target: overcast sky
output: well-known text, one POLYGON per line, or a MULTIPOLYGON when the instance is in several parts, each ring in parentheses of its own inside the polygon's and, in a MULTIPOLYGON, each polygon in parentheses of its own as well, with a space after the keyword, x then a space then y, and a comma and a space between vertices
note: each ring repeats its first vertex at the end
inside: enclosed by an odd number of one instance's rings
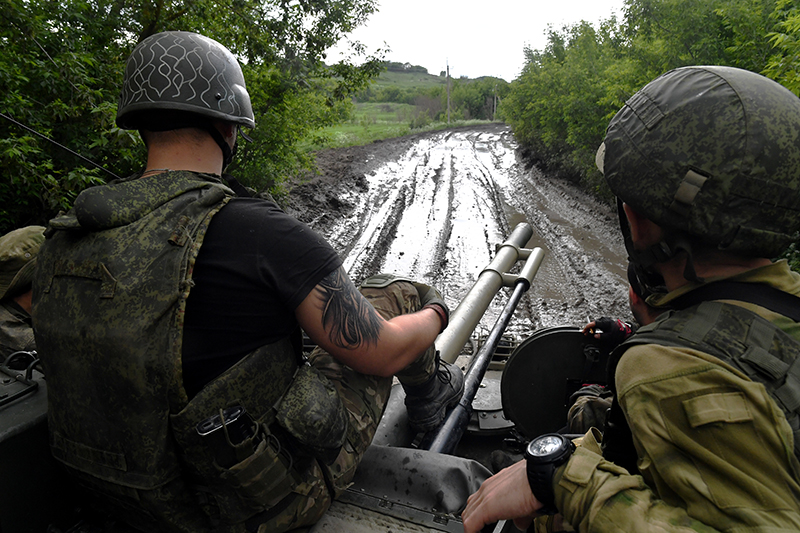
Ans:
MULTIPOLYGON (((378 12, 372 15, 366 25, 357 29, 350 37, 363 43, 372 51, 386 43, 392 50, 386 57, 389 61, 406 62, 425 67, 430 74, 436 75, 445 70, 448 60, 452 77, 466 76, 472 78, 489 75, 512 81, 519 73, 524 63, 523 48, 527 45, 534 49, 542 49, 546 45, 545 32, 549 24, 556 28, 583 20, 594 24, 614 13, 620 16, 624 0, 492 0, 485 2, 446 0, 381 0, 378 12)), ((339 59, 336 48, 329 56, 329 60, 339 59)))

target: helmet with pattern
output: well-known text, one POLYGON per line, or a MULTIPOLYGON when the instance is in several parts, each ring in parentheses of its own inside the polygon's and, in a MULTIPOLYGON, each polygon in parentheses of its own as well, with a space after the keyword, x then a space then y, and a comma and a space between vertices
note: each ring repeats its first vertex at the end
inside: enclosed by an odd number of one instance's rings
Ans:
POLYGON ((166 31, 147 37, 135 47, 126 64, 116 120, 118 127, 125 129, 138 129, 142 127, 141 121, 148 116, 147 111, 181 111, 204 117, 226 121, 250 128, 255 126, 253 111, 241 68, 237 60, 229 50, 214 40, 198 34, 184 31, 166 31))
MULTIPOLYGON (((633 261, 644 267, 667 260, 683 249, 690 255, 687 271, 691 268, 691 242, 701 242, 705 246, 749 257, 775 257, 795 238, 800 223, 800 99, 781 85, 761 75, 737 68, 714 66, 692 66, 672 70, 655 79, 630 98, 611 121, 597 156, 597 163, 613 193, 623 202, 664 229, 664 240, 647 250, 635 250, 626 234, 626 245, 633 261)), ((619 213, 625 231, 624 213, 619 213)))

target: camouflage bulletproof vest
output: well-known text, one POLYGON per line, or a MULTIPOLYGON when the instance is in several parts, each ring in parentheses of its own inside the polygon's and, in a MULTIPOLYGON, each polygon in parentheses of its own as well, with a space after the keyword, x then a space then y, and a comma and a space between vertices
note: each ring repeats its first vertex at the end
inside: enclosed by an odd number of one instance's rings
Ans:
POLYGON ((689 348, 711 354, 742 372, 755 382, 761 383, 786 416, 794 435, 794 454, 800 460, 800 340, 794 338, 766 319, 740 306, 714 301, 706 301, 681 311, 669 311, 652 324, 640 328, 635 334, 619 346, 612 355, 614 361, 618 361, 626 349, 634 345, 647 344, 689 348))
POLYGON ((286 473, 286 461, 267 445, 266 456, 260 455, 256 476, 269 479, 243 497, 237 486, 250 481, 238 479, 226 483, 227 472, 215 463, 215 451, 204 444, 196 431, 197 424, 233 405, 243 405, 257 426, 257 438, 274 418, 275 407, 298 372, 297 353, 289 339, 260 348, 216 378, 189 402, 182 385, 181 354, 184 309, 192 284, 192 270, 210 220, 230 199, 232 192, 211 176, 177 171, 169 175, 126 181, 83 191, 70 214, 50 221, 54 232, 41 249, 35 288, 37 340, 48 380, 50 436, 52 453, 95 493, 111 496, 115 515, 143 530, 155 530, 166 521, 179 531, 225 530, 206 515, 231 525, 268 508, 289 492, 293 478, 286 473), (202 513, 197 499, 198 491, 205 495, 202 513))

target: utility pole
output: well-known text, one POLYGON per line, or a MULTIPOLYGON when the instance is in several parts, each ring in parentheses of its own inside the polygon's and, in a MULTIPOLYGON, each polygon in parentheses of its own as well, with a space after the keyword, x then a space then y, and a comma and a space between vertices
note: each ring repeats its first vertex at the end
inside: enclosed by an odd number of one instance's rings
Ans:
POLYGON ((497 84, 495 84, 493 94, 493 108, 492 121, 496 120, 495 119, 496 110, 497 106, 497 96, 496 92, 497 88, 497 84))
POLYGON ((447 64, 447 89, 446 87, 447 93, 447 120, 448 126, 450 123, 450 84, 449 63, 449 59, 446 64, 447 64))

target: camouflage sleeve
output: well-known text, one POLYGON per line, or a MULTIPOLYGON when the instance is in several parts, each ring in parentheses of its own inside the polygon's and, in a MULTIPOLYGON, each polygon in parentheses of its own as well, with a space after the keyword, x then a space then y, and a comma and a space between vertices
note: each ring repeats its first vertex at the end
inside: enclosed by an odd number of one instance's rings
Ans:
POLYGON ((600 454, 580 445, 569 462, 557 471, 554 481, 557 507, 567 521, 579 531, 590 531, 594 533, 615 532, 685 532, 712 533, 718 531, 690 518, 684 509, 669 506, 656 498, 640 476, 631 475, 625 470, 602 458, 600 454))
POLYGON ((753 382, 710 355, 684 348, 643 345, 628 350, 617 368, 616 381, 620 404, 631 427, 639 459, 640 475, 634 475, 601 457, 599 445, 584 442, 567 464, 560 468, 555 479, 556 504, 566 520, 578 529, 595 533, 630 531, 644 532, 729 531, 736 529, 765 533, 800 531, 800 475, 792 450, 791 427, 762 385, 753 382))

